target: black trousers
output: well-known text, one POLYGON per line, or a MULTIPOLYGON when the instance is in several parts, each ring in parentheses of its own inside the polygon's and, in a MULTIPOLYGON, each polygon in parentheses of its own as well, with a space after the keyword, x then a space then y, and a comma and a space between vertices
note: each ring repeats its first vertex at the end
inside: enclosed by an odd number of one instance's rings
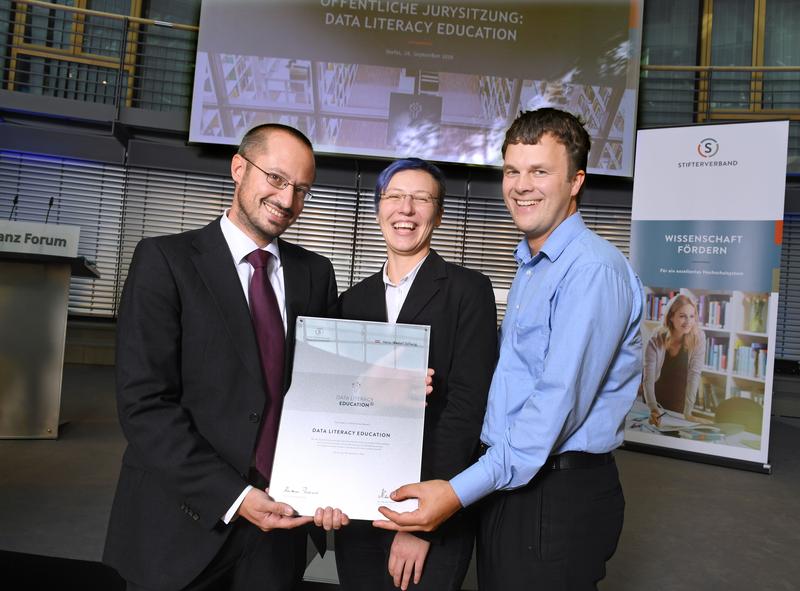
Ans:
POLYGON ((585 591, 597 589, 596 583, 605 577, 605 564, 615 551, 623 524, 624 500, 616 465, 612 463, 590 468, 556 470, 544 469, 526 486, 512 491, 495 493, 479 503, 480 520, 477 539, 477 560, 479 587, 481 591, 509 591, 539 589, 550 591, 585 591))
MULTIPOLYGON (((388 572, 388 560, 395 532, 373 528, 370 522, 354 521, 349 525, 335 532, 335 554, 340 587, 344 591, 397 591, 388 572)), ((410 581, 409 588, 418 591, 456 591, 460 589, 470 563, 474 541, 474 524, 466 520, 464 515, 459 515, 459 521, 439 538, 432 541, 428 552, 419 586, 410 581)))
MULTIPOLYGON (((212 561, 197 578, 181 591, 291 591, 299 585, 305 569, 307 528, 301 527, 291 530, 273 530, 265 533, 242 517, 227 526, 233 528, 228 538, 212 561)), ((126 591, 154 591, 128 582, 126 591)))

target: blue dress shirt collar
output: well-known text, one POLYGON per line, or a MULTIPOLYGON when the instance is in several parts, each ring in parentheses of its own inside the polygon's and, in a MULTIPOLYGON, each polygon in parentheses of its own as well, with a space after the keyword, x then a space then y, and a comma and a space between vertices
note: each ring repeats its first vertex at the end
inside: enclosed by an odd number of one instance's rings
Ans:
MULTIPOLYGON (((546 256, 550 261, 554 261, 561 255, 564 250, 580 233, 587 228, 578 211, 567 218, 555 228, 545 242, 537 256, 541 255, 546 256)), ((523 238, 517 246, 514 253, 515 259, 520 266, 530 263, 536 258, 531 252, 527 239, 523 238)))

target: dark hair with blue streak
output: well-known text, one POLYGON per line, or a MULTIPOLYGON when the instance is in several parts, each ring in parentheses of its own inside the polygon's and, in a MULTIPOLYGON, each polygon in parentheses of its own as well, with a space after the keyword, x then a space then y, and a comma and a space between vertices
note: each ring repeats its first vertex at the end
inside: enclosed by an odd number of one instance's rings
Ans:
POLYGON ((378 211, 382 193, 383 193, 394 175, 405 170, 420 170, 426 172, 432 176, 438 185, 438 194, 434 195, 439 213, 443 210, 443 202, 446 191, 445 177, 441 170, 434 164, 418 158, 405 158, 394 161, 379 174, 376 185, 374 196, 375 211, 378 211))

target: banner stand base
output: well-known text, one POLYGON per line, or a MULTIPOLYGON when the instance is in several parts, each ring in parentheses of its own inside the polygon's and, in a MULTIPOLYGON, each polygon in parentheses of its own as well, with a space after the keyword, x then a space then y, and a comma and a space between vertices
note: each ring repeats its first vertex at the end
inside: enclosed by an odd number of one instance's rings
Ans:
POLYGON ((692 452, 670 448, 625 441, 619 449, 630 451, 648 453, 678 459, 685 460, 760 473, 765 474, 772 474, 772 464, 767 464, 692 452))

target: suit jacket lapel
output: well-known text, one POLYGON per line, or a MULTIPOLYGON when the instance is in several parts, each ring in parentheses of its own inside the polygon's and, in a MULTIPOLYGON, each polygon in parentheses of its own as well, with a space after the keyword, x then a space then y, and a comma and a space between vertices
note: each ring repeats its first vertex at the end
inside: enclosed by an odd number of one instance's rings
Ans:
POLYGON ((293 248, 282 240, 278 239, 279 248, 284 278, 285 298, 287 325, 287 341, 284 383, 288 384, 290 377, 289 372, 291 371, 294 349, 296 322, 297 317, 304 314, 308 307, 311 285, 309 268, 297 257, 293 248))
POLYGON ((398 323, 414 323, 417 317, 440 289, 441 283, 447 277, 445 261, 432 249, 420 268, 398 316, 398 323))
POLYGON ((218 218, 198 233, 194 245, 198 252, 192 258, 198 273, 212 295, 229 332, 232 343, 243 363, 255 380, 263 386, 263 381, 257 343, 249 309, 232 259, 230 250, 224 238, 218 218))
POLYGON ((386 322, 388 318, 386 306, 385 287, 383 280, 383 272, 381 271, 363 280, 366 290, 366 298, 359 302, 359 317, 366 320, 386 322))

